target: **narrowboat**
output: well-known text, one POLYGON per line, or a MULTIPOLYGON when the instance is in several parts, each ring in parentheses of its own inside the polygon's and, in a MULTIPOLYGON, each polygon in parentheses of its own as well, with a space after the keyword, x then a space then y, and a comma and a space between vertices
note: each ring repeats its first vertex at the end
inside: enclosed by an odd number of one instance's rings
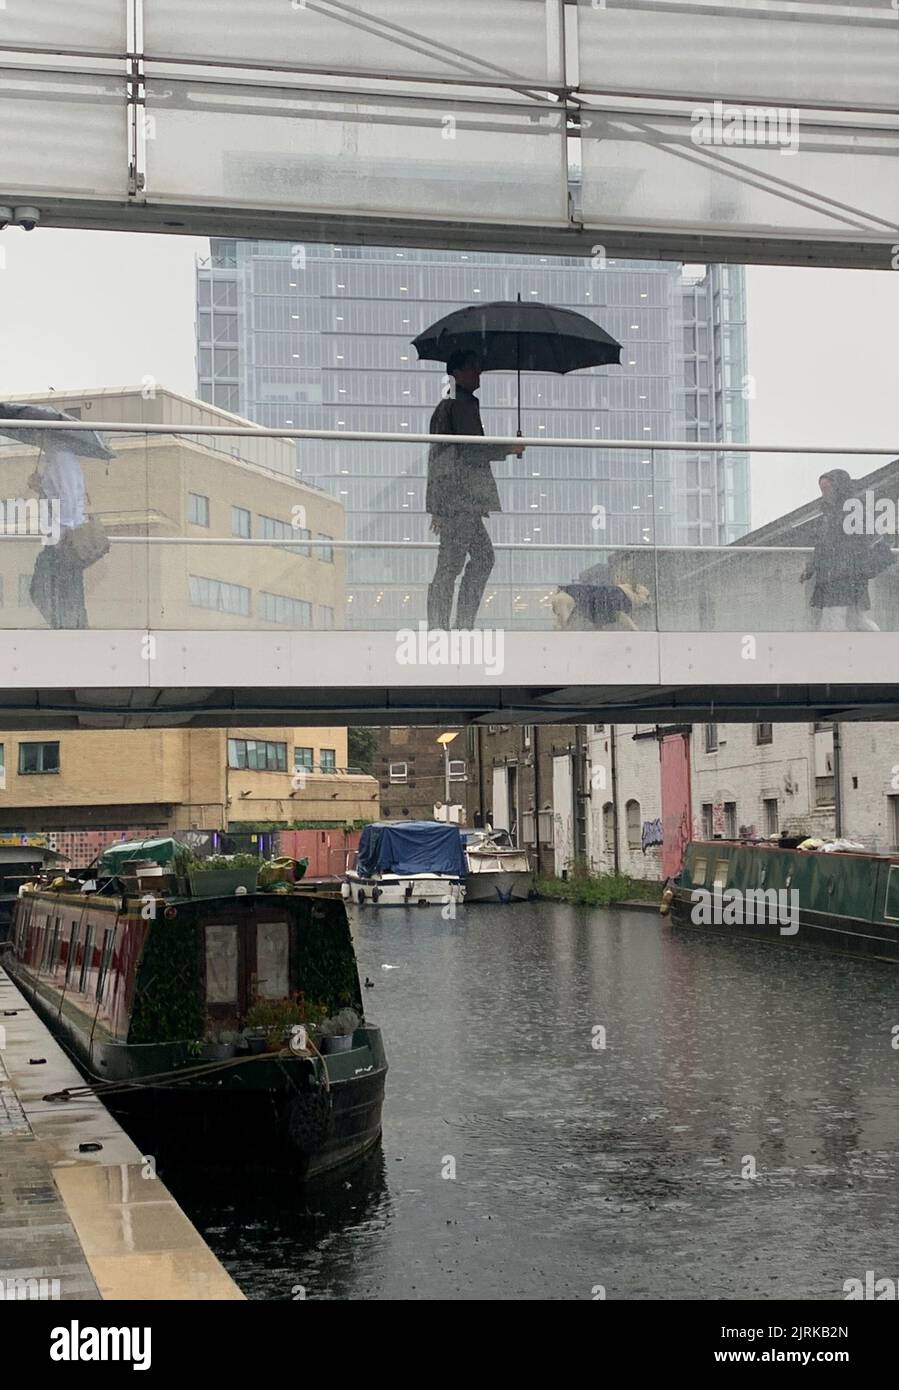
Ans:
POLYGON ((346 872, 341 891, 345 898, 361 905, 392 906, 444 904, 463 901, 466 866, 462 838, 457 825, 444 822, 428 821, 391 822, 373 822, 363 828, 354 867, 346 872))
POLYGON ((379 1140, 387 1064, 379 1028, 365 1021, 356 961, 345 905, 338 893, 292 891, 237 892, 217 897, 168 896, 147 887, 154 879, 142 880, 139 895, 110 891, 119 880, 110 879, 93 894, 68 881, 59 891, 25 889, 16 905, 12 940, 1 955, 4 967, 107 1104, 116 1114, 153 1117, 169 1138, 180 1136, 195 1154, 223 1152, 242 1161, 280 1153, 298 1176, 309 1179, 361 1156, 379 1140))
POLYGON ((63 866, 67 861, 66 857, 43 845, 31 844, 0 844, 0 944, 7 940, 11 931, 12 919, 20 888, 23 884, 31 882, 45 870, 63 866))
POLYGON ((536 894, 534 872, 527 851, 514 846, 508 830, 486 828, 463 833, 467 867, 465 883, 465 902, 499 902, 504 904, 532 899, 536 894))
POLYGON ((816 945, 890 962, 899 961, 899 855, 841 851, 827 852, 780 848, 777 844, 745 844, 716 840, 692 842, 687 848, 682 870, 663 893, 662 912, 670 911, 674 924, 754 939, 764 939, 792 945, 816 945))

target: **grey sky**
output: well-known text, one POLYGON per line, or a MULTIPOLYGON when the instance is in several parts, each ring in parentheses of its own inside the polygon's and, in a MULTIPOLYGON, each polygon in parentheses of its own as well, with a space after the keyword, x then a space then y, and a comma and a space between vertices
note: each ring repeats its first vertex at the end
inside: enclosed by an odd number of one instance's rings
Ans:
MULTIPOLYGON (((209 249, 204 239, 42 229, 29 233, 11 227, 0 238, 4 264, 0 261, 0 359, 3 365, 1 394, 9 399, 25 392, 139 384, 146 376, 187 395, 195 395, 194 262, 209 249)), ((749 403, 751 441, 884 446, 888 457, 899 456, 899 378, 895 328, 899 315, 899 273, 750 267, 747 273, 749 364, 756 396, 749 403)), ((827 467, 844 466, 856 477, 878 463, 849 456, 829 459, 755 455, 753 462, 753 525, 760 524, 817 495, 816 478, 827 467)))

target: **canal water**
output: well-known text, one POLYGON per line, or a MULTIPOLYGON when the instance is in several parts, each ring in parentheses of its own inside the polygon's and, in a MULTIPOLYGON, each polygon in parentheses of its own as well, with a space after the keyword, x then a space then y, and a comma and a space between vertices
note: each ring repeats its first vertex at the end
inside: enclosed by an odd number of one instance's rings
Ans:
POLYGON ((383 1027, 390 1066, 382 1146, 361 1169, 307 1192, 286 1177, 263 1183, 236 1170, 230 1178, 166 1171, 165 1178, 229 1271, 252 1299, 840 1299, 847 1278, 899 1277, 896 1080, 899 1064, 891 1030, 898 1022, 895 967, 670 928, 653 914, 538 904, 463 907, 451 922, 436 908, 359 909, 354 929, 368 1016, 383 1027))

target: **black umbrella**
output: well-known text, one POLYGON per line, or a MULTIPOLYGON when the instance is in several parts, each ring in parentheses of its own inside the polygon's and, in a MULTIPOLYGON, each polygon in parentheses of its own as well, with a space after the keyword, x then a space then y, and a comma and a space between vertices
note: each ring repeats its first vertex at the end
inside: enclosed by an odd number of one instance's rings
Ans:
POLYGON ((18 420, 75 421, 76 417, 51 407, 10 402, 0 402, 0 434, 26 443, 46 447, 53 443, 79 456, 108 460, 115 456, 99 433, 93 430, 58 430, 43 432, 31 429, 18 431, 13 428, 8 428, 4 422, 18 420))
POLYGON ((446 316, 412 340, 420 359, 446 362, 455 351, 464 350, 475 352, 481 361, 482 369, 516 371, 518 375, 518 433, 521 434, 521 397, 520 374, 522 370, 563 374, 585 367, 620 363, 621 345, 589 318, 572 310, 538 302, 522 302, 520 296, 517 301, 501 301, 469 306, 446 316))

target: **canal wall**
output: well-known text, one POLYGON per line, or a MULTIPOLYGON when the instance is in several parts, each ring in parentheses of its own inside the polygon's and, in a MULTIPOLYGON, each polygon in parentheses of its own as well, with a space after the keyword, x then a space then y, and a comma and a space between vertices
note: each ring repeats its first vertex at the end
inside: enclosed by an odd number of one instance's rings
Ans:
POLYGON ((0 965, 0 1300, 37 1298, 66 1300, 241 1300, 245 1297, 206 1245, 155 1172, 153 1157, 142 1155, 98 1098, 79 1094, 68 1102, 49 1102, 45 1096, 70 1088, 84 1088, 85 1081, 0 965))

